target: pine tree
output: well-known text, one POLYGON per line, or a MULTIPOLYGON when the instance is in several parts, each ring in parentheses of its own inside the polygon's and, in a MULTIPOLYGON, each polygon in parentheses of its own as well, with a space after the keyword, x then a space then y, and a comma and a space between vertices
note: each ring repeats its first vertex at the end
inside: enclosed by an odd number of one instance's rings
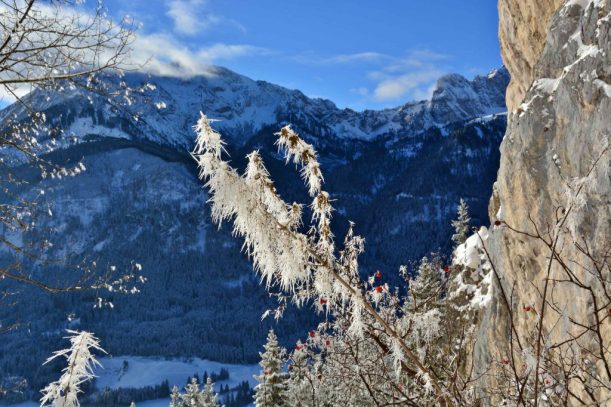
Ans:
POLYGON ((417 307, 421 310, 432 308, 436 304, 440 293, 441 283, 440 263, 439 259, 435 257, 432 261, 426 256, 421 260, 416 277, 411 281, 410 290, 412 296, 413 306, 417 307))
POLYGON ((461 197, 457 211, 457 218, 451 223, 453 227, 455 232, 452 237, 452 241, 456 244, 454 245, 457 246, 465 242, 468 236, 471 218, 469 216, 468 211, 468 207, 465 201, 461 197))
MULTIPOLYGON (((311 386, 312 381, 310 377, 312 374, 312 366, 318 363, 310 363, 308 349, 304 347, 300 340, 298 341, 295 350, 290 354, 289 365, 289 376, 287 384, 287 395, 288 405, 299 407, 314 405, 319 401, 316 397, 316 393, 318 390, 318 386, 311 386)), ((311 355, 314 359, 318 355, 311 355)))
POLYGON ((181 396, 179 392, 179 390, 177 386, 173 386, 171 396, 171 400, 170 407, 180 407, 181 405, 181 396))
POLYGON ((279 346, 277 337, 271 329, 268 334, 267 341, 264 347, 265 351, 260 353, 261 359, 260 365, 262 369, 261 375, 255 377, 260 382, 255 388, 255 405, 258 407, 274 407, 287 406, 286 399, 287 375, 282 369, 285 350, 279 346))
POLYGON ((184 394, 180 394, 176 387, 173 388, 170 407, 221 407, 218 401, 218 396, 214 390, 214 384, 209 376, 203 390, 201 391, 197 380, 194 376, 186 387, 184 394))
POLYGON ((201 398, 203 403, 202 406, 205 407, 216 407, 220 405, 218 401, 218 396, 214 390, 214 385, 210 377, 208 377, 203 390, 201 394, 201 398))
POLYGON ((199 384, 196 378, 192 378, 189 384, 185 387, 186 393, 181 396, 181 401, 183 406, 203 407, 203 403, 201 401, 201 397, 199 389, 199 384))

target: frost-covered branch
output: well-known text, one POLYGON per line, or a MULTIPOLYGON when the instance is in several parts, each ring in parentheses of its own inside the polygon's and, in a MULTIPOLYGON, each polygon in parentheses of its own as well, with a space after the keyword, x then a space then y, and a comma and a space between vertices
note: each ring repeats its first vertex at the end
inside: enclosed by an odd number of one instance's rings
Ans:
POLYGON ((448 393, 439 382, 438 377, 407 342, 402 331, 403 327, 381 315, 377 308, 379 303, 390 294, 384 285, 372 286, 359 278, 357 257, 363 250, 363 239, 353 234, 352 226, 346 237, 343 250, 337 255, 330 224, 333 209, 329 194, 322 189, 323 178, 315 149, 303 140, 288 126, 281 129, 276 143, 288 161, 298 165, 312 201, 309 207, 312 213, 311 225, 307 232, 301 232, 303 205, 287 203, 280 197, 258 152, 249 153, 246 171, 242 176, 223 159, 223 144, 220 134, 211 127, 211 121, 202 113, 195 129, 197 134, 196 145, 192 155, 199 165, 199 174, 209 191, 212 217, 215 222, 232 221, 234 234, 244 238, 244 249, 268 288, 277 287, 290 295, 293 301, 299 305, 309 302, 324 304, 328 313, 349 316, 347 331, 354 338, 376 335, 387 350, 392 348, 392 355, 400 371, 407 363, 415 367, 405 369, 404 374, 412 374, 412 379, 424 386, 427 392, 435 393, 437 401, 445 405, 455 405, 448 393))
POLYGON ((0 225, 3 229, 0 247, 13 255, 17 259, 14 263, 2 265, 0 276, 3 280, 31 285, 50 292, 73 291, 88 289, 111 289, 117 291, 133 291, 134 285, 126 290, 125 279, 135 278, 133 269, 121 277, 109 272, 110 268, 97 270, 93 262, 63 258, 52 259, 50 239, 30 239, 31 232, 41 229, 40 217, 53 216, 52 206, 44 201, 45 189, 32 196, 25 196, 23 186, 32 183, 24 175, 23 166, 37 170, 42 178, 61 179, 76 176, 86 170, 84 163, 61 164, 44 156, 57 148, 58 143, 66 142, 61 116, 48 117, 44 110, 53 104, 48 103, 56 94, 66 91, 103 96, 116 108, 129 103, 133 90, 122 81, 116 81, 123 71, 135 67, 130 61, 131 45, 134 39, 136 26, 130 18, 117 21, 110 17, 102 1, 85 2, 80 0, 12 0, 0 2, 0 96, 4 102, 15 102, 0 113, 0 225), (69 278, 39 278, 40 274, 31 272, 32 264, 49 267, 59 265, 62 269, 71 271, 69 278))
POLYGON ((58 381, 49 384, 42 390, 43 396, 40 401, 42 406, 65 407, 75 407, 79 406, 78 395, 82 393, 81 386, 86 382, 94 378, 94 367, 101 366, 91 351, 98 351, 106 353, 101 347, 98 339, 91 333, 84 331, 80 332, 68 330, 71 347, 56 352, 44 363, 48 363, 57 358, 66 358, 67 366, 62 371, 62 375, 58 381))

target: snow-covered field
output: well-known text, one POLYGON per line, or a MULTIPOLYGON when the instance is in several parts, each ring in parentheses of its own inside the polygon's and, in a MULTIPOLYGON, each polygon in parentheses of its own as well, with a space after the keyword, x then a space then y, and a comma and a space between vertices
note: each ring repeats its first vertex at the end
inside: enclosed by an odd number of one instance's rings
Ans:
MULTIPOLYGON (((226 384, 231 388, 243 381, 248 381, 253 388, 256 384, 255 375, 259 373, 259 365, 237 365, 214 362, 197 358, 179 359, 168 359, 152 357, 128 356, 98 358, 103 367, 99 367, 94 371, 97 377, 96 384, 97 389, 138 388, 160 384, 167 379, 171 388, 174 384, 183 390, 188 378, 196 373, 201 377, 205 371, 218 374, 222 367, 229 371, 229 380, 220 381, 215 385, 226 384), (127 369, 122 368, 127 360, 127 369)), ((137 403, 137 407, 169 407, 170 398, 144 401, 137 403)), ((35 407, 40 405, 34 402, 29 401, 13 405, 10 407, 35 407)))
POLYGON ((171 401, 170 398, 166 398, 168 399, 162 399, 150 400, 144 401, 137 403, 137 407, 169 407, 171 401))
MULTIPOLYGON (((159 399, 143 401, 137 403, 137 407, 169 407, 170 403, 170 397, 165 399, 159 399)), ((27 401, 17 404, 13 404, 9 407, 38 407, 41 405, 32 401, 27 401)))
MULTIPOLYGON (((170 403, 170 397, 165 399, 159 399, 143 401, 137 403, 137 407, 169 407, 170 403)), ((10 405, 10 407, 38 407, 41 405, 32 401, 28 401, 22 403, 10 405)))
POLYGON ((109 388, 113 389, 122 388, 140 388, 148 385, 153 386, 160 384, 163 380, 168 380, 170 387, 176 385, 180 388, 184 387, 188 378, 196 373, 201 377, 204 371, 218 373, 223 367, 229 371, 230 379, 216 384, 228 384, 230 388, 244 381, 248 381, 253 388, 257 383, 253 376, 259 372, 259 365, 236 365, 214 362, 197 358, 181 359, 168 359, 152 357, 128 356, 116 356, 99 358, 102 367, 95 370, 97 377, 95 386, 99 389, 109 388), (127 369, 122 368, 127 360, 127 369))

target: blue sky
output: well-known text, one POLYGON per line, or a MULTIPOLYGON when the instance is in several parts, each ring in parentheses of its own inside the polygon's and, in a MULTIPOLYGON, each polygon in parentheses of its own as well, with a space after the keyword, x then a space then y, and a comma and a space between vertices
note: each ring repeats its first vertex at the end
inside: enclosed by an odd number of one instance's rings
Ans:
POLYGON ((341 107, 350 107, 358 110, 396 106, 410 100, 428 98, 436 79, 444 73, 457 72, 470 78, 477 74, 483 74, 501 65, 497 35, 498 17, 495 0, 381 0, 375 1, 348 0, 107 0, 109 11, 115 16, 128 15, 141 24, 135 59, 151 58, 149 69, 167 74, 184 76, 197 73, 208 64, 222 65, 254 79, 260 79, 303 91, 307 96, 329 98, 341 107))

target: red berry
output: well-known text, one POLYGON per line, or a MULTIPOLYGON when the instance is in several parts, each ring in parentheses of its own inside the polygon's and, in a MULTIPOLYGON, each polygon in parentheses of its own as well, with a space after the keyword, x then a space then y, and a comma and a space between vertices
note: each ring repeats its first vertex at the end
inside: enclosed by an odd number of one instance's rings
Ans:
POLYGON ((445 273, 450 273, 450 268, 449 266, 445 266, 444 269, 443 269, 445 273))
POLYGON ((509 359, 506 357, 505 356, 502 360, 502 363, 506 365, 509 364, 509 359))
POLYGON ((525 312, 529 312, 533 309, 529 306, 524 306, 523 309, 525 312))
POLYGON ((382 286, 378 286, 375 288, 375 292, 377 293, 381 293, 383 292, 383 288, 382 286))
POLYGON ((548 378, 545 379, 545 384, 548 385, 552 384, 551 383, 550 379, 548 378))
POLYGON ((292 364, 289 364, 288 367, 289 371, 290 370, 293 368, 292 364))
POLYGON ((321 305, 323 305, 327 304, 327 300, 323 298, 322 297, 319 301, 321 305))
POLYGON ((296 350, 299 351, 303 349, 303 346, 301 345, 296 345, 296 350))
POLYGON ((499 226, 503 223, 499 220, 496 220, 494 223, 495 226, 499 226))
POLYGON ((313 338, 313 336, 314 338, 316 334, 315 331, 313 331, 313 330, 309 332, 309 336, 313 338))
POLYGON ((325 342, 326 346, 328 346, 332 343, 331 342, 330 340, 326 340, 325 342))
POLYGON ((381 279, 382 275, 380 271, 378 271, 375 273, 375 277, 379 279, 380 277, 381 279))

